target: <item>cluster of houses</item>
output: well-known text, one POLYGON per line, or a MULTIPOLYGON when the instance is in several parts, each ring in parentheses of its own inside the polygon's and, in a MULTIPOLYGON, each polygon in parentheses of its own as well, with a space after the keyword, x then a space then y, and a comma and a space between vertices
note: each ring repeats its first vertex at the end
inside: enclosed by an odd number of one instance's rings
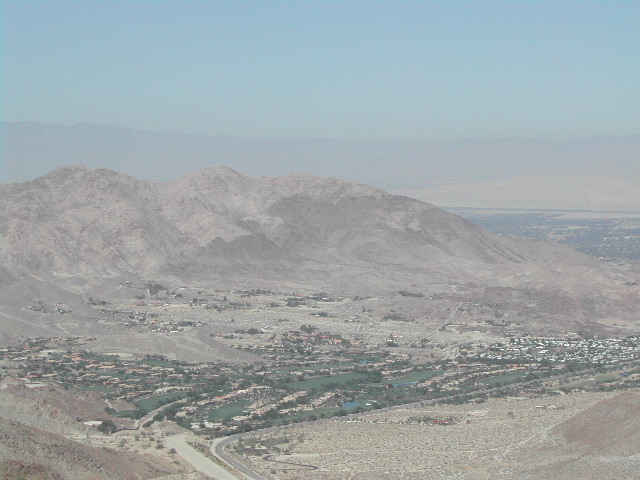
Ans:
POLYGON ((634 336, 623 338, 592 338, 586 339, 576 335, 563 338, 552 338, 524 337, 512 338, 509 343, 498 344, 493 346, 478 356, 482 358, 518 361, 522 363, 531 362, 543 362, 564 363, 571 362, 608 365, 640 358, 640 337, 634 336))
POLYGON ((114 400, 131 400, 173 392, 188 392, 200 387, 206 382, 214 382, 222 375, 233 375, 237 373, 233 368, 225 364, 194 364, 188 365, 148 358, 134 359, 121 359, 116 356, 98 355, 85 352, 73 352, 61 349, 49 348, 53 342, 66 343, 68 339, 30 339, 23 345, 5 348, 0 352, 1 356, 10 362, 8 365, 19 372, 20 377, 30 382, 47 379, 62 384, 71 384, 79 388, 102 389, 114 400))
MULTIPOLYGON (((103 391, 109 398, 131 402, 178 394, 178 398, 189 397, 176 407, 175 419, 197 430, 204 428, 228 433, 241 424, 258 424, 269 418, 312 412, 317 409, 338 409, 344 401, 364 394, 397 402, 430 392, 444 392, 448 395, 477 390, 488 384, 519 382, 533 372, 539 374, 545 364, 549 372, 564 368, 569 362, 609 365, 640 358, 640 337, 585 339, 576 335, 563 338, 517 337, 506 342, 479 348, 462 360, 442 361, 437 365, 413 365, 408 354, 376 350, 361 350, 337 336, 310 328, 305 331, 290 331, 265 341, 244 345, 245 349, 261 348, 263 362, 241 366, 226 364, 192 364, 168 361, 162 357, 120 358, 116 355, 97 355, 83 349, 89 347, 90 339, 27 339, 24 344, 0 349, 0 358, 5 369, 26 382, 50 382, 103 391), (310 388, 306 380, 321 377, 332 378, 351 375, 361 381, 349 386, 310 388), (225 422, 212 422, 210 412, 234 404, 243 406, 225 422), (394 383, 391 379, 411 378, 394 383)), ((640 374, 632 373, 625 380, 630 381, 640 374)))

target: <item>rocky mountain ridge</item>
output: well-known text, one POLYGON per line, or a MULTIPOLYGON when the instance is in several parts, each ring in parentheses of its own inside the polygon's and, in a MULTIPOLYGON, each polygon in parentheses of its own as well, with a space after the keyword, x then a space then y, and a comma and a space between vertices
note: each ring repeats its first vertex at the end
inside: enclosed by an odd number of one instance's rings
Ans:
POLYGON ((341 296, 386 295, 403 289, 457 294, 466 301, 506 301, 515 312, 520 304, 538 305, 537 318, 544 319, 550 311, 579 322, 631 315, 640 299, 630 274, 568 248, 553 243, 514 237, 493 235, 463 219, 415 199, 395 195, 355 182, 296 174, 283 177, 249 178, 227 167, 211 167, 166 183, 145 182, 107 169, 67 166, 27 183, 0 185, 0 262, 5 305, 23 306, 13 317, 25 316, 25 302, 34 302, 35 292, 58 292, 55 296, 100 295, 99 285, 130 279, 169 279, 174 284, 204 282, 212 288, 282 288, 286 290, 328 291, 341 296), (20 303, 16 299, 21 295, 31 298, 20 303))
POLYGON ((464 259, 491 262, 524 260, 508 240, 494 237, 458 217, 445 213, 430 205, 351 182, 298 175, 276 178, 251 179, 225 167, 214 167, 188 175, 173 183, 148 183, 109 170, 65 167, 31 182, 5 185, 1 189, 4 238, 2 256, 5 264, 15 270, 48 271, 63 275, 132 271, 142 274, 157 274, 165 268, 220 262, 231 264, 270 259, 298 263, 309 259, 324 261, 329 258, 363 262, 404 263, 412 259, 431 259, 451 255, 464 259))

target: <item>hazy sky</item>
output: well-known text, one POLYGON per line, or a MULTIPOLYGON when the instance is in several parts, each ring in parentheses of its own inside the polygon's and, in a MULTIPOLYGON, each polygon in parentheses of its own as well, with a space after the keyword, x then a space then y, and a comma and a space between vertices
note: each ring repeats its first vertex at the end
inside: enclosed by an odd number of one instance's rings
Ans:
POLYGON ((17 1, 2 1, 2 117, 9 121, 115 124, 147 130, 275 138, 312 137, 377 140, 434 140, 470 137, 536 137, 559 138, 634 134, 640 132, 640 1, 419 1, 116 1, 17 1))

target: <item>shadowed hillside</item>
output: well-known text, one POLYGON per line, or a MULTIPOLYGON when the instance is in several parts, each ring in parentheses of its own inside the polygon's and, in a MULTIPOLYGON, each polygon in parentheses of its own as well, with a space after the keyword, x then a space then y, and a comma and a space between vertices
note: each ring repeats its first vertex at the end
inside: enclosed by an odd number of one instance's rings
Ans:
MULTIPOLYGON (((501 302, 517 315, 527 303, 537 309, 525 318, 562 330, 575 321, 583 325, 603 318, 632 316, 639 299, 625 273, 576 251, 549 242, 494 235, 457 216, 420 201, 349 181, 295 174, 276 178, 249 178, 227 167, 210 167, 169 183, 149 183, 109 170, 70 165, 26 183, 0 185, 0 203, 2 290, 7 308, 23 308, 4 314, 7 319, 34 317, 33 311, 23 309, 30 302, 53 295, 66 303, 64 309, 91 313, 78 295, 100 295, 101 287, 112 291, 123 279, 170 278, 172 282, 201 281, 211 285, 326 290, 342 295, 387 294, 405 289, 426 288, 433 292, 452 292, 465 301, 501 302)), ((46 334, 49 327, 40 322, 15 322, 15 332, 46 334)), ((429 311, 417 309, 413 315, 441 315, 435 302, 429 311)), ((85 321, 76 323, 73 331, 81 333, 85 321)))

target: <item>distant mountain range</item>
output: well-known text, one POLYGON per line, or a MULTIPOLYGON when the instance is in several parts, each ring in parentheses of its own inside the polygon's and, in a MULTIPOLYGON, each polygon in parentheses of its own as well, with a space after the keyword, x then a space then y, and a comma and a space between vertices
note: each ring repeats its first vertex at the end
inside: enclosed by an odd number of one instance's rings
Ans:
POLYGON ((213 167, 192 173, 170 183, 151 183, 109 170, 77 166, 61 168, 30 182, 0 185, 0 292, 10 305, 21 295, 65 297, 116 278, 170 278, 180 282, 206 282, 210 285, 326 290, 343 295, 383 294, 404 289, 438 292, 457 292, 465 298, 513 303, 513 310, 528 302, 537 308, 536 318, 545 319, 545 311, 585 323, 602 317, 632 314, 640 299, 626 274, 574 250, 548 242, 493 235, 463 219, 415 199, 395 195, 355 182, 297 174, 272 178, 248 178, 227 167, 213 167))
POLYGON ((593 137, 569 140, 527 139, 472 139, 436 142, 350 141, 330 139, 285 139, 281 140, 150 132, 116 126, 40 124, 3 122, 0 126, 3 136, 3 165, 0 169, 0 182, 24 182, 67 164, 81 164, 91 167, 108 167, 139 178, 152 181, 169 181, 196 170, 213 165, 226 165, 254 177, 286 175, 293 172, 350 179, 389 190, 415 188, 539 175, 564 175, 585 174, 625 177, 640 175, 640 135, 621 137, 593 137))
POLYGON ((429 268, 430 275, 465 278, 475 276, 471 264, 479 271, 492 265, 518 265, 529 261, 546 262, 563 257, 579 263, 591 261, 571 250, 545 243, 492 235, 461 218, 425 203, 352 182, 297 174, 281 177, 256 179, 244 176, 227 167, 213 167, 196 172, 170 183, 150 183, 109 170, 74 166, 64 167, 31 182, 1 185, 3 234, 2 261, 12 271, 50 273, 58 275, 135 273, 141 275, 175 274, 181 276, 241 275, 292 278, 302 282, 331 281, 330 271, 362 270, 374 266, 379 269, 429 268))

